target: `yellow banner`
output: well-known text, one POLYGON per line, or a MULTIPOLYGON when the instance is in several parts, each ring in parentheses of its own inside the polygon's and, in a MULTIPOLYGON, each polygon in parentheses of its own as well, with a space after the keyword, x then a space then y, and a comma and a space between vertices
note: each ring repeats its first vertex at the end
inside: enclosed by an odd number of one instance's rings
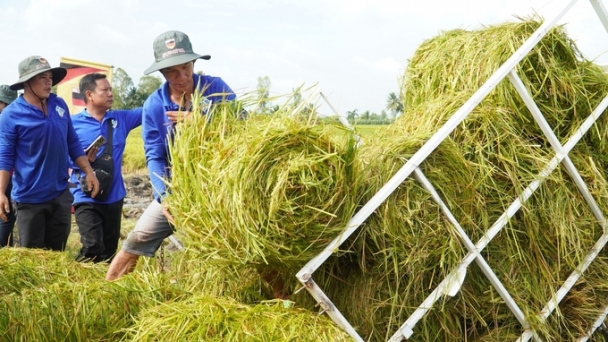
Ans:
POLYGON ((83 76, 94 72, 105 74, 109 82, 112 83, 112 65, 88 61, 65 57, 60 57, 60 67, 67 68, 67 75, 57 86, 57 95, 64 99, 68 106, 71 114, 77 114, 85 108, 85 104, 79 90, 79 82, 83 76))

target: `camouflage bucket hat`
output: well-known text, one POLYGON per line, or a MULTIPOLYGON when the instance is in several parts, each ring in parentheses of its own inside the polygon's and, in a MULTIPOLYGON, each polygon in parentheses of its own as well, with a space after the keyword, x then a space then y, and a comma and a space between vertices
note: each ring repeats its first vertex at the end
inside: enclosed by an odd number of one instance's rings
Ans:
POLYGON ((46 59, 40 56, 30 56, 19 63, 19 80, 14 84, 10 86, 10 90, 18 90, 23 89, 23 83, 42 72, 51 71, 53 77, 52 82, 53 86, 60 82, 67 74, 67 70, 61 67, 51 68, 50 65, 46 59))
POLYGON ((184 33, 179 31, 168 31, 158 36, 154 41, 153 46, 155 58, 155 62, 143 72, 146 75, 158 70, 186 63, 198 59, 203 59, 208 60, 212 57, 209 55, 200 55, 193 52, 191 43, 188 36, 184 33))
POLYGON ((9 104, 14 101, 17 97, 18 96, 17 91, 11 90, 9 86, 7 85, 0 85, 0 102, 5 102, 3 103, 9 104))

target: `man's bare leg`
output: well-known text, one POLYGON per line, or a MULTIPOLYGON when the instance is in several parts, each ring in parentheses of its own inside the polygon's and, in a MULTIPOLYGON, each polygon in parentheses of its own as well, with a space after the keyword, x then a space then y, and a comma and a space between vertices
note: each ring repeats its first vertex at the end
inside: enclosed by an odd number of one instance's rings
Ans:
POLYGON ((109 281, 115 280, 124 275, 132 272, 136 266, 139 255, 134 254, 130 253, 120 250, 113 259, 108 269, 105 279, 109 281))

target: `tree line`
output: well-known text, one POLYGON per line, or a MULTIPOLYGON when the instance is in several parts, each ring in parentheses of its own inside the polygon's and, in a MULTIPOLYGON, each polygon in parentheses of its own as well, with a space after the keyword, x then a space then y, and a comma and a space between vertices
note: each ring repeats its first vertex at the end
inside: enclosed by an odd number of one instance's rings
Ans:
MULTIPOLYGON (((402 98, 399 94, 393 92, 388 95, 384 108, 379 114, 368 110, 361 113, 356 109, 346 112, 346 118, 351 124, 368 125, 390 124, 404 111, 405 105, 402 98)), ((280 108, 276 105, 273 105, 269 95, 270 93, 271 82, 268 76, 263 77, 258 77, 258 82, 256 90, 258 105, 255 112, 259 114, 271 114, 280 108)), ((302 100, 302 91, 300 87, 296 89, 292 89, 293 93, 290 105, 294 108, 301 106, 302 100)), ((317 109, 315 105, 308 102, 299 112, 303 115, 318 115, 317 109)))

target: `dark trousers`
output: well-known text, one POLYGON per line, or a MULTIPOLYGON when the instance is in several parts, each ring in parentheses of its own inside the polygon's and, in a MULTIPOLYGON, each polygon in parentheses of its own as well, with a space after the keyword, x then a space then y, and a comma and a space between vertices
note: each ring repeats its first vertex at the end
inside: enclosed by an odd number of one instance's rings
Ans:
POLYGON ((16 213, 17 218, 16 222, 19 235, 19 245, 28 248, 40 248, 61 251, 65 250, 71 226, 71 205, 73 201, 73 197, 67 188, 59 196, 47 202, 34 204, 24 203, 15 203, 16 213))
POLYGON ((81 238, 82 247, 76 260, 98 262, 107 261, 111 261, 116 252, 120 234, 123 204, 124 200, 122 199, 118 201, 110 204, 88 203, 89 202, 75 204, 75 217, 81 238))
MULTIPOLYGON (((6 222, 0 220, 0 247, 13 246, 14 242, 13 236, 16 217, 14 212, 16 211, 11 206, 10 212, 6 214, 7 218, 6 222)), ((5 194, 9 201, 10 204, 11 200, 12 181, 10 178, 9 180, 5 194)))

